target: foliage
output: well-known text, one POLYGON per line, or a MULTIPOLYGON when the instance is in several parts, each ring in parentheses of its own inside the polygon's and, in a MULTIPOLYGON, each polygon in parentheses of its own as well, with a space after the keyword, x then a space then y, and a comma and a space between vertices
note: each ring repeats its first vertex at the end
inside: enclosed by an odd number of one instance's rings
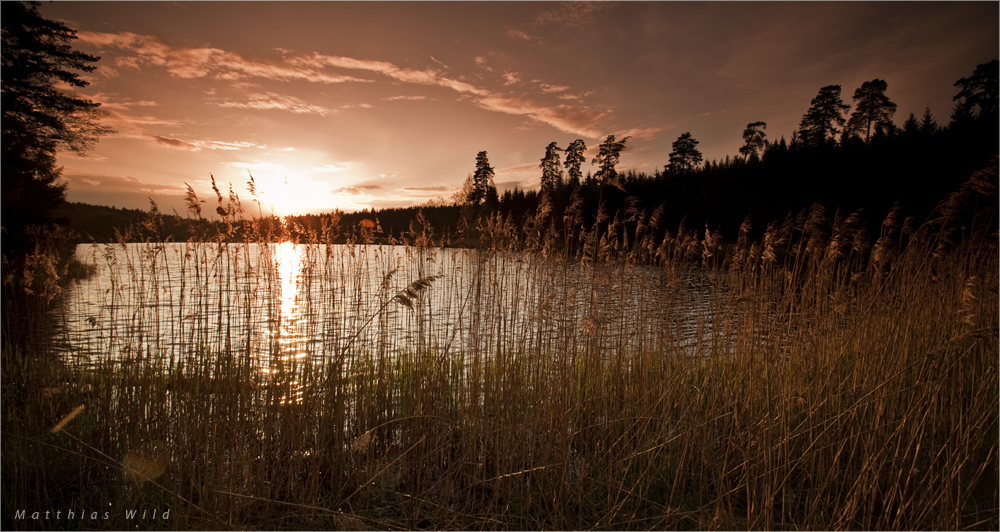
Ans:
POLYGON ((617 188, 624 190, 618 181, 617 176, 616 166, 619 161, 621 152, 625 149, 625 144, 629 137, 625 137, 617 142, 614 135, 608 135, 599 147, 599 154, 593 159, 592 164, 598 165, 598 172, 593 176, 603 184, 614 186, 617 188))
POLYGON ((881 135, 889 135, 895 129, 891 119, 897 107, 885 94, 888 85, 885 81, 877 79, 863 83, 854 93, 855 108, 845 130, 845 134, 850 135, 864 133, 865 145, 869 144, 873 126, 881 135))
POLYGON ((699 142, 692 137, 690 132, 686 132, 678 137, 678 138, 672 145, 673 151, 669 154, 670 162, 665 168, 668 173, 679 174, 685 174, 693 171, 697 168, 703 159, 700 151, 696 147, 699 142))
POLYGON ((582 175, 580 165, 587 160, 584 154, 586 146, 582 139, 576 139, 565 149, 565 159, 564 163, 568 176, 569 186, 576 187, 581 184, 582 175))
POLYGON ((488 207, 495 208, 498 200, 496 188, 493 179, 495 174, 494 169, 489 163, 486 151, 482 151, 477 154, 476 163, 476 170, 472 177, 472 187, 466 200, 474 207, 479 207, 485 203, 488 207))
POLYGON ((807 147, 813 148, 823 146, 835 139, 840 127, 844 126, 846 121, 842 114, 850 109, 849 105, 844 104, 841 99, 841 85, 830 85, 821 88, 817 96, 812 99, 810 108, 801 120, 798 133, 800 141, 807 147))
POLYGON ((738 151, 744 156, 744 160, 760 161, 759 160, 767 144, 765 131, 767 123, 760 121, 749 123, 743 133, 744 145, 738 151))
POLYGON ((50 232, 58 221, 54 211, 64 202, 64 185, 57 183, 61 170, 55 166, 55 150, 62 149, 83 153, 110 130, 97 122, 99 104, 66 91, 62 87, 80 88, 89 85, 75 71, 92 72, 98 58, 75 50, 70 45, 77 32, 60 23, 39 16, 37 3, 3 2, 2 7, 2 193, 3 254, 13 268, 17 268, 21 260, 37 243, 36 239, 50 232))
POLYGON ((996 59, 988 63, 979 64, 973 74, 967 78, 963 77, 954 83, 955 87, 961 87, 961 91, 952 98, 958 102, 958 107, 971 114, 975 110, 976 116, 991 116, 995 117, 998 111, 998 72, 1000 72, 1000 63, 996 59))
POLYGON ((539 166, 542 170, 542 175, 540 183, 540 191, 542 194, 549 193, 562 185, 562 173, 559 152, 563 150, 557 146, 557 142, 552 142, 546 147, 544 156, 539 166))

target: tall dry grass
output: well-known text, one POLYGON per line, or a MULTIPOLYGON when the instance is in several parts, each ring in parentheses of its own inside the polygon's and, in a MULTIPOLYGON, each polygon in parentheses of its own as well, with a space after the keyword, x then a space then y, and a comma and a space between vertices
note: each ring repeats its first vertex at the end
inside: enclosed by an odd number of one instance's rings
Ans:
MULTIPOLYGON (((403 248, 371 244, 377 227, 339 228, 334 221, 297 242, 301 270, 316 280, 299 288, 299 311, 320 316, 308 347, 283 345, 278 252, 259 216, 245 217, 237 194, 217 198, 228 232, 177 245, 105 246, 97 259, 112 277, 98 347, 104 351, 81 367, 64 360, 47 362, 46 382, 17 387, 43 363, 14 355, 3 369, 3 528, 122 528, 135 526, 123 509, 170 508, 170 521, 140 523, 147 528, 750 529, 994 529, 998 528, 998 339, 996 174, 982 173, 944 202, 934 218, 921 225, 892 213, 871 235, 853 216, 814 208, 769 226, 761 242, 750 242, 748 220, 737 243, 723 244, 713 232, 658 228, 658 216, 633 207, 586 228, 579 205, 570 207, 563 232, 556 232, 545 204, 523 224, 497 216, 482 221, 480 250, 443 250, 422 219, 412 226, 403 248), (110 519, 78 524, 13 520, 13 509, 70 510, 110 509, 110 519), (168 263, 185 269, 183 290, 166 290, 168 263), (145 336, 167 323, 169 346, 145 336), (271 322, 269 334, 256 335, 251 323, 271 322), (331 245, 344 229, 352 234, 346 246, 331 245), (113 315, 126 302, 131 316, 113 315)), ((155 215, 144 230, 156 235, 155 215)))

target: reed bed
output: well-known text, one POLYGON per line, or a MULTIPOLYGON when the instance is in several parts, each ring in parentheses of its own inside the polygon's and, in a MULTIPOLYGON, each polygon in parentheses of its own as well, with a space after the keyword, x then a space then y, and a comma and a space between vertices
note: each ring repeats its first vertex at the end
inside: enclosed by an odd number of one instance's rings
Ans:
MULTIPOLYGON (((107 277, 91 341, 56 359, 6 352, 3 370, 3 528, 422 529, 998 529, 998 268, 995 174, 980 174, 942 204, 935 218, 919 225, 894 213, 871 235, 853 216, 814 208, 769 227, 760 242, 750 242, 748 221, 738 242, 723 244, 712 232, 665 231, 638 209, 601 218, 590 228, 571 210, 558 234, 544 206, 523 224, 496 216, 481 221, 479 250, 446 249, 422 220, 402 243, 376 245, 377 227, 350 228, 347 245, 332 245, 341 230, 333 223, 290 244, 278 244, 253 215, 246 222, 235 195, 219 209, 232 228, 249 223, 251 230, 172 243, 102 245, 92 258, 107 277), (294 244, 296 262, 289 270, 301 279, 291 300, 282 255, 294 244), (127 518, 131 509, 169 511, 169 520, 127 518), (73 509, 89 518, 57 521, 54 511, 73 509), (295 327, 307 342, 284 342, 295 327), (304 319, 288 324, 288 304, 304 319), (48 520, 29 517, 37 510, 53 512, 48 520)), ((155 236, 156 217, 144 229, 155 236)))

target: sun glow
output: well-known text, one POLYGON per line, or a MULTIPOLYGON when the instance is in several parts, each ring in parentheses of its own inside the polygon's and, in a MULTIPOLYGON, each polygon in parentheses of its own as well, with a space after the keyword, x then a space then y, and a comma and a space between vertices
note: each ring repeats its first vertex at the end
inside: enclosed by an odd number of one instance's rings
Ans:
POLYGON ((238 179, 248 183, 245 189, 249 189, 249 177, 253 175, 255 194, 251 194, 251 201, 259 202, 259 214, 265 216, 281 216, 328 212, 335 209, 352 210, 368 207, 371 197, 339 193, 357 178, 348 173, 349 163, 319 164, 309 160, 300 153, 276 155, 276 160, 230 163, 234 184, 238 179))

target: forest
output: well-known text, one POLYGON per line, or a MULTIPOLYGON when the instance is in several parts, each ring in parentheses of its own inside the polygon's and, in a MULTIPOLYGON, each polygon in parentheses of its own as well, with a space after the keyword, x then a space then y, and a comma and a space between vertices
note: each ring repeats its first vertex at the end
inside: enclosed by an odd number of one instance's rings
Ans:
MULTIPOLYGON (((703 160, 691 133, 684 133, 675 141, 669 162, 651 174, 630 170, 618 172, 615 165, 628 140, 607 136, 593 162, 599 171, 582 173, 586 146, 582 138, 561 149, 554 142, 545 147, 539 166, 542 190, 511 189, 499 194, 492 183, 494 173, 485 150, 479 153, 462 190, 450 199, 412 207, 301 215, 263 221, 278 234, 293 238, 305 230, 320 228, 322 220, 335 221, 340 228, 353 228, 367 219, 375 224, 372 238, 379 242, 402 242, 419 212, 435 229, 435 236, 442 245, 476 245, 475 218, 498 215, 515 224, 537 215, 542 204, 552 230, 561 233, 567 215, 579 215, 587 226, 593 224, 600 203, 602 219, 636 220, 638 214, 657 220, 661 231, 706 230, 717 233, 725 240, 732 241, 748 220, 752 238, 762 235, 768 223, 781 221, 819 203, 832 213, 855 216, 868 225, 879 222, 894 208, 914 226, 925 220, 939 200, 962 184, 973 172, 990 164, 1000 142, 997 125, 997 60, 979 66, 969 77, 956 81, 955 103, 948 122, 941 126, 928 107, 919 119, 911 112, 899 127, 892 119, 896 106, 886 95, 887 82, 876 79, 855 90, 853 107, 843 102, 839 85, 822 88, 789 140, 767 138, 765 121, 748 124, 739 153, 721 160, 703 160)), ((68 203, 61 211, 82 241, 108 242, 119 236, 132 240, 163 236, 178 241, 189 239, 192 226, 175 213, 163 216, 160 235, 125 230, 148 216, 148 212, 68 203)), ((223 224, 201 219, 206 230, 223 224)))

